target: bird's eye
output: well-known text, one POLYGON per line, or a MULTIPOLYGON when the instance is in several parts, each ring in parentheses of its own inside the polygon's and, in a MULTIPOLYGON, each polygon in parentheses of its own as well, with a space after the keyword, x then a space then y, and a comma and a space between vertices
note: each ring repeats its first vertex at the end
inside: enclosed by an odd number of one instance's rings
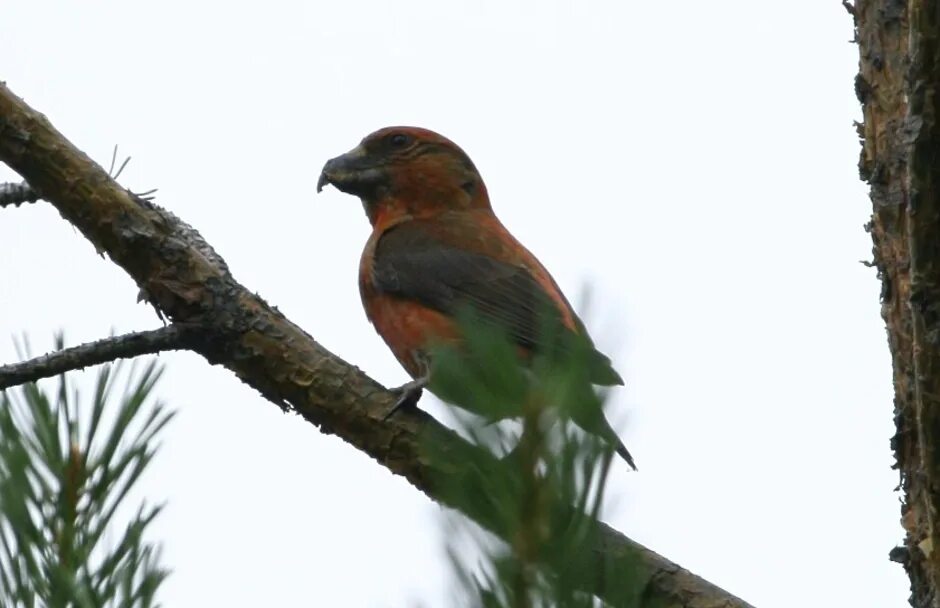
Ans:
POLYGON ((402 148, 406 146, 410 141, 410 137, 402 133, 396 133, 389 138, 389 142, 392 147, 398 148, 402 148))

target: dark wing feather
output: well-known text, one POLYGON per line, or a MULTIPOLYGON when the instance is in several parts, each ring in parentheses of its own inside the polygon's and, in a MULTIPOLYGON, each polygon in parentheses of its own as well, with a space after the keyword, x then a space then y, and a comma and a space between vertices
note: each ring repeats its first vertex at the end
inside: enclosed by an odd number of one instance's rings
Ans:
POLYGON ((401 226, 392 228, 378 242, 373 264, 373 279, 376 288, 385 293, 411 299, 450 315, 456 314, 469 304, 484 320, 504 329, 516 343, 527 348, 535 348, 539 337, 538 315, 541 310, 557 314, 551 301, 525 267, 512 265, 484 255, 455 248, 440 241, 423 230, 401 226))
MULTIPOLYGON (((466 306, 471 306, 482 319, 504 330, 515 343, 530 350, 538 350, 543 333, 541 323, 548 322, 549 326, 562 327, 562 316, 555 304, 525 267, 510 264, 482 254, 455 248, 422 228, 415 221, 391 228, 377 243, 372 269, 374 285, 381 292, 413 300, 449 315, 456 315, 466 306)), ((599 384, 623 384, 605 355, 593 350, 591 354, 592 381, 599 384)))

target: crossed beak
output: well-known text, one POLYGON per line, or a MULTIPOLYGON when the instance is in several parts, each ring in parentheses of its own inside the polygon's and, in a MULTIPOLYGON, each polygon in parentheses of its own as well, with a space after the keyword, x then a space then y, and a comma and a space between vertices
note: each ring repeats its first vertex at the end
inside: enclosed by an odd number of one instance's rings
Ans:
POLYGON ((379 167, 375 166, 363 147, 361 145, 348 152, 326 162, 319 177, 317 184, 317 193, 321 192, 325 185, 330 184, 343 192, 360 196, 366 195, 376 187, 384 177, 384 173, 379 167))

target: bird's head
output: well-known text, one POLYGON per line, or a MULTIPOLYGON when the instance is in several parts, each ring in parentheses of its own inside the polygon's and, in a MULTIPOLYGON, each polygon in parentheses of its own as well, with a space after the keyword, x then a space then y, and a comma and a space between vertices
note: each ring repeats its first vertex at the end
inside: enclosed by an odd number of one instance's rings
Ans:
POLYGON ((370 221, 374 224, 379 216, 388 212, 424 216, 457 209, 489 208, 489 200, 484 183, 473 163, 463 150, 448 139, 430 130, 414 127, 386 127, 367 136, 352 150, 326 162, 317 184, 318 193, 327 184, 333 184, 338 190, 360 197, 370 221))

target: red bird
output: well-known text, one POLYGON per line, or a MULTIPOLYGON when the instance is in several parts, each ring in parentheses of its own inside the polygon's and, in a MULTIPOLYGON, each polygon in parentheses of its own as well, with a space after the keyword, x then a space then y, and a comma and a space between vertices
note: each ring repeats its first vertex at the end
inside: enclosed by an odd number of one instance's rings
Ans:
MULTIPOLYGON (((449 139, 426 129, 411 127, 386 127, 367 136, 356 148, 325 163, 317 185, 318 192, 329 182, 342 191, 360 198, 373 229, 361 257, 359 276, 360 293, 367 316, 413 380, 399 389, 405 399, 416 400, 429 378, 428 348, 430 344, 460 341, 456 314, 470 304, 482 319, 504 329, 522 352, 537 351, 540 345, 540 311, 554 312, 566 331, 587 337, 585 328, 547 270, 501 223, 492 210, 485 184, 468 155, 449 139)), ((611 443, 619 454, 635 469, 632 458, 599 410, 575 420, 579 426, 611 443)), ((597 385, 624 384, 606 356, 591 348, 590 380, 597 385)))

